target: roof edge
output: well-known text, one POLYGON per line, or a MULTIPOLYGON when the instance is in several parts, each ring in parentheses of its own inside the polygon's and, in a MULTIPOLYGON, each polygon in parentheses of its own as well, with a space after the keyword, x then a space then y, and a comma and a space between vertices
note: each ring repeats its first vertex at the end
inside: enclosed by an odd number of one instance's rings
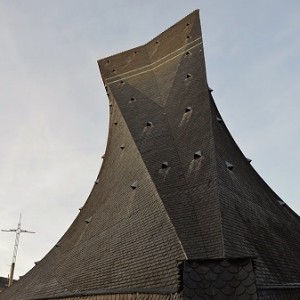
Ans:
POLYGON ((68 297, 72 297, 93 296, 106 295, 127 294, 144 294, 165 295, 172 295, 177 294, 180 292, 178 290, 172 289, 153 289, 133 288, 129 288, 125 289, 119 288, 121 289, 102 289, 89 291, 85 291, 67 292, 54 295, 49 297, 49 295, 41 298, 40 297, 34 298, 31 299, 34 300, 41 300, 58 299, 62 299, 68 297))

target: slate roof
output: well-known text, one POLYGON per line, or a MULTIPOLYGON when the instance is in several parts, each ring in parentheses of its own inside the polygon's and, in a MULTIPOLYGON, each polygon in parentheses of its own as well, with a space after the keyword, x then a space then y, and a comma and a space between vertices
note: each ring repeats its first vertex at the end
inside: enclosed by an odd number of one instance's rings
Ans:
POLYGON ((8 278, 2 277, 0 277, 0 292, 6 288, 7 288, 8 282, 8 278))
POLYGON ((145 45, 103 59, 98 62, 109 99, 110 113, 109 135, 103 164, 90 196, 73 223, 62 238, 40 262, 20 280, 2 294, 0 299, 65 299, 69 297, 88 299, 160 299, 255 299, 276 299, 277 295, 286 295, 287 299, 296 299, 299 294, 300 272, 300 219, 269 187, 256 172, 233 140, 216 106, 207 82, 202 40, 198 11, 195 11, 145 45), (199 282, 199 286, 194 287, 195 282, 199 282))

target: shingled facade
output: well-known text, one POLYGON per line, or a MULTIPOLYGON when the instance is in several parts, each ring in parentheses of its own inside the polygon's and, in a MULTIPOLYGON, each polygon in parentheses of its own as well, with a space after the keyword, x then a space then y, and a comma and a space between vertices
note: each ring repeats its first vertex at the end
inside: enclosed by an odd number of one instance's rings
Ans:
POLYGON ((103 163, 90 195, 74 222, 62 238, 40 262, 20 280, 1 294, 0 300, 75 299, 97 300, 130 299, 184 300, 192 299, 300 299, 300 218, 269 187, 254 170, 231 136, 213 100, 212 92, 207 83, 202 41, 198 11, 195 11, 145 45, 101 60, 99 66, 109 99, 110 113, 109 136, 103 163))

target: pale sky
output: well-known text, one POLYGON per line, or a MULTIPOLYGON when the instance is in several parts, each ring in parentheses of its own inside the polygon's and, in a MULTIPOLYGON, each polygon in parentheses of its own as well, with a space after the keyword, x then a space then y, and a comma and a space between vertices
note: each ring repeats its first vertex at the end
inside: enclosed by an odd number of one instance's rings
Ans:
MULTIPOLYGON (((105 149, 108 130, 108 102, 97 65, 97 60, 145 43, 194 10, 199 8, 202 26, 209 84, 214 90, 214 98, 226 124, 244 154, 252 159, 252 165, 277 194, 300 215, 299 185, 300 178, 300 0, 211 0, 207 1, 183 0, 106 0, 0 0, 0 133, 1 139, 0 159, 0 229, 16 228, 20 212, 23 216, 22 228, 36 232, 36 234, 22 234, 20 242, 15 274, 16 278, 24 274, 51 249, 71 224, 90 193, 101 164, 101 157, 105 149)), ((0 232, 0 276, 6 277, 9 272, 15 236, 11 233, 0 232)))

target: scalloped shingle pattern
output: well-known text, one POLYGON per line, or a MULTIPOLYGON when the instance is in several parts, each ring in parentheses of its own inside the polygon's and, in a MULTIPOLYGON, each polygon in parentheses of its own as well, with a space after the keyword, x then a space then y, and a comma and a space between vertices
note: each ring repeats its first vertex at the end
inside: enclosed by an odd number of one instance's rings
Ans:
POLYGON ((184 295, 184 299, 206 299, 223 300, 228 299, 232 300, 236 299, 243 300, 257 300, 255 277, 251 259, 225 260, 192 261, 185 261, 184 266, 183 277, 184 287, 183 291, 184 295))

